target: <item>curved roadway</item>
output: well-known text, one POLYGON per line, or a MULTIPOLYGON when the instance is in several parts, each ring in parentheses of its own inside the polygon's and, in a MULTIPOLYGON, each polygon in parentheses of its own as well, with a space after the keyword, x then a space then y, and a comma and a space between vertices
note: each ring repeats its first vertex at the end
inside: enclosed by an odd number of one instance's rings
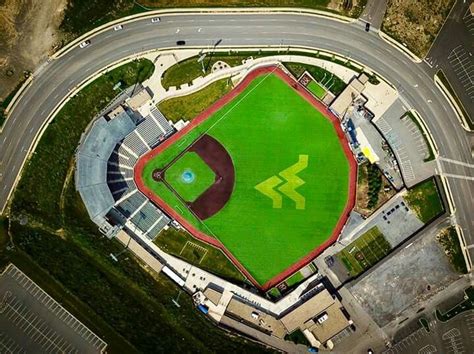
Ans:
MULTIPOLYGON (((441 156, 466 163, 472 163, 468 133, 463 130, 450 107, 433 83, 433 79, 426 64, 415 64, 406 56, 384 41, 374 32, 366 33, 362 24, 357 21, 349 24, 329 19, 299 14, 185 14, 162 16, 160 23, 153 24, 148 18, 125 24, 122 31, 108 30, 92 38, 89 47, 82 49, 76 47, 59 58, 50 62, 41 69, 9 117, 0 136, 0 211, 5 207, 10 192, 20 171, 22 163, 36 135, 52 110, 70 90, 96 71, 121 58, 150 49, 174 47, 177 40, 186 40, 186 46, 210 46, 222 38, 221 47, 257 45, 305 46, 333 51, 356 60, 379 72, 398 88, 406 103, 417 110, 425 120, 437 143, 441 156)), ((457 209, 456 216, 470 244, 474 243, 474 222, 471 214, 474 197, 474 182, 460 179, 449 179, 457 209)), ((457 174, 470 175, 469 167, 456 164, 457 174)))

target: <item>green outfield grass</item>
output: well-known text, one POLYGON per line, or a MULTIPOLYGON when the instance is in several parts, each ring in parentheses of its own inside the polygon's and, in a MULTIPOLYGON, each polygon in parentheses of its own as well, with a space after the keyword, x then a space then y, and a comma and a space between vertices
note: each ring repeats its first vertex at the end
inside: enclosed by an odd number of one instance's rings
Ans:
POLYGON ((332 123, 277 76, 271 74, 256 78, 246 89, 233 100, 149 162, 142 171, 145 184, 199 229, 220 240, 248 270, 261 285, 286 269, 328 239, 340 217, 348 199, 349 165, 332 123), (203 223, 195 218, 166 187, 150 178, 152 170, 165 166, 204 132, 218 140, 226 149, 232 158, 236 173, 236 181, 231 198, 223 209, 203 223), (255 187, 272 178, 276 181, 275 194, 281 196, 281 201, 276 201, 260 192, 272 190, 271 186, 255 187), (293 191, 286 182, 291 181, 295 187, 293 191), (288 170, 292 166, 295 171, 288 170))
POLYGON ((323 98, 326 92, 326 90, 316 82, 311 80, 307 87, 309 91, 315 95, 317 97, 321 99, 322 98, 323 98))
POLYGON ((166 170, 165 179, 178 194, 185 200, 192 203, 198 197, 214 183, 215 175, 208 165, 194 152, 187 152, 177 160, 170 168, 166 170), (189 174, 194 178, 190 181, 185 180, 185 174, 189 174))

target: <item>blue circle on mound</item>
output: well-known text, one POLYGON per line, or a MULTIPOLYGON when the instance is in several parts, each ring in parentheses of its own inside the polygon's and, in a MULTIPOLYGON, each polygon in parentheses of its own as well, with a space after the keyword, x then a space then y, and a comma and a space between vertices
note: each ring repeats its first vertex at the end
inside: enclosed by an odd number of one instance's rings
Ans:
POLYGON ((182 173, 181 178, 183 182, 188 184, 192 183, 195 179, 195 175, 193 171, 188 169, 189 170, 186 170, 182 173))

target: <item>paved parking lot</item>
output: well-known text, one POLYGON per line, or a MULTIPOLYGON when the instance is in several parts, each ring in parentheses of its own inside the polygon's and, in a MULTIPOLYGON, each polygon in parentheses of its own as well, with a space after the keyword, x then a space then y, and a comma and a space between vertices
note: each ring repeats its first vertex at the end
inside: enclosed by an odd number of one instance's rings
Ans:
POLYGON ((472 52, 467 50, 463 45, 459 45, 453 49, 448 56, 448 60, 460 83, 463 87, 467 94, 471 99, 474 99, 474 60, 472 52))
POLYGON ((405 183, 409 187, 433 175, 435 166, 432 162, 423 162, 427 155, 427 148, 420 131, 409 118, 399 119, 406 115, 409 109, 400 100, 396 100, 387 110, 382 117, 373 121, 376 126, 390 145, 397 159, 405 183))
POLYGON ((33 352, 38 353, 99 353, 105 351, 106 343, 92 332, 31 280, 15 266, 10 265, 0 277, 0 352, 11 353, 33 352))
POLYGON ((471 14, 469 9, 466 9, 466 10, 463 16, 463 21, 469 33, 474 36, 474 18, 471 14))
POLYGON ((473 66, 474 56, 474 18, 470 14, 469 7, 472 1, 457 1, 447 20, 426 57, 426 61, 432 68, 430 74, 434 75, 435 72, 442 69, 454 90, 462 102, 464 107, 473 121, 474 117, 474 106, 472 103, 474 96, 473 80, 474 70, 473 66))
POLYGON ((376 123, 377 126, 380 130, 389 143, 397 157, 404 179, 407 184, 415 180, 415 174, 408 152, 399 135, 394 131, 390 125, 384 118, 380 118, 376 123))
POLYGON ((430 332, 427 332, 424 328, 420 328, 410 334, 391 348, 384 352, 388 354, 407 353, 429 354, 432 353, 456 353, 460 354, 473 352, 474 344, 474 311, 470 311, 461 314, 449 321, 444 323, 434 319, 429 322, 430 332))
POLYGON ((427 144, 424 137, 423 136, 421 131, 415 123, 407 116, 402 117, 402 121, 407 130, 409 131, 413 141, 420 155, 424 158, 428 158, 429 156, 429 152, 427 144))

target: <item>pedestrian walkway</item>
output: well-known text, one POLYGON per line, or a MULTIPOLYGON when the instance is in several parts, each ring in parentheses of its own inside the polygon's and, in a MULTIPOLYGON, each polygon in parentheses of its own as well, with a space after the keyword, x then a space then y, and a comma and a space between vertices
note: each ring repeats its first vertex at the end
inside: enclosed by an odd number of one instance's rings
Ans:
MULTIPOLYGON (((358 72, 336 63, 330 61, 307 56, 293 55, 277 55, 246 60, 244 64, 237 66, 225 68, 218 70, 203 77, 199 77, 192 81, 192 85, 185 84, 180 87, 170 87, 167 91, 161 84, 161 79, 164 72, 170 67, 184 60, 199 54, 198 50, 182 50, 173 52, 167 51, 159 53, 150 53, 144 56, 155 64, 155 71, 151 77, 142 84, 148 86, 154 94, 153 103, 157 104, 162 101, 169 98, 186 95, 197 91, 217 80, 228 77, 233 77, 234 82, 241 80, 249 71, 261 66, 284 62, 293 62, 311 65, 320 67, 332 73, 347 83, 354 77, 358 75, 358 72)), ((374 88, 372 96, 375 96, 377 91, 374 88)), ((376 86, 379 92, 381 88, 382 86, 376 86)), ((387 95, 386 87, 383 91, 387 95)))

